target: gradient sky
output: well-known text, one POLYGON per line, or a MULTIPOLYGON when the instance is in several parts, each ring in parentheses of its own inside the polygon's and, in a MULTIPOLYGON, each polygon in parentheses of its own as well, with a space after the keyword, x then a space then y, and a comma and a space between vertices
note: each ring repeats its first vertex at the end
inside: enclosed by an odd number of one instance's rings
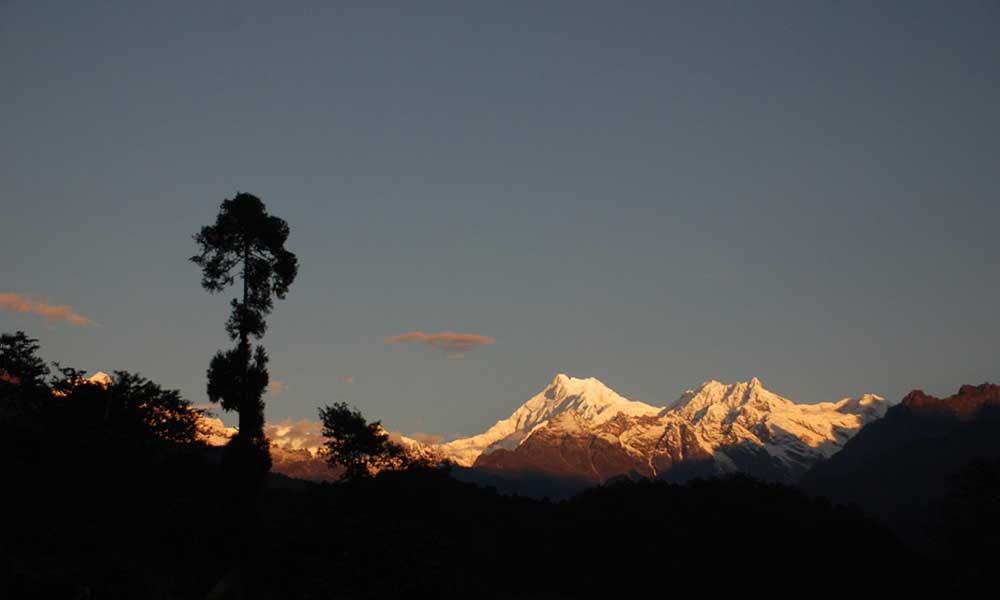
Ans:
POLYGON ((265 341, 284 391, 269 398, 268 419, 315 418, 317 405, 345 400, 394 430, 450 435, 479 433, 546 385, 557 372, 597 377, 628 398, 662 404, 706 379, 743 380, 758 375, 770 390, 806 403, 872 391, 896 400, 913 387, 945 395, 964 383, 1000 380, 1000 241, 1000 2, 561 3, 300 3, 172 2, 142 7, 133 2, 0 1, 0 249, 4 258, 0 290, 71 308, 96 326, 0 309, 0 331, 25 330, 42 341, 44 357, 89 370, 132 369, 203 404, 205 367, 214 351, 229 344, 224 331, 229 299, 201 291, 191 236, 238 190, 254 193, 289 223, 302 270, 286 301, 277 303, 265 341), (415 330, 432 333, 448 330, 496 338, 461 355, 420 343, 385 344, 384 339, 415 330))

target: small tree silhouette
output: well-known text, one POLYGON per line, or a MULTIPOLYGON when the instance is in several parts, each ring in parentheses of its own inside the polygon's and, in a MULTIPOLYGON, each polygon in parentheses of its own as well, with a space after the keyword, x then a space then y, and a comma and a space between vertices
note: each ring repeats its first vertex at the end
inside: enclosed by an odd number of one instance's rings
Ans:
MULTIPOLYGON (((45 380, 50 371, 44 360, 38 356, 39 345, 37 340, 28 336, 22 330, 12 334, 3 333, 0 337, 0 436, 6 438, 2 441, 18 446, 17 437, 4 427, 13 426, 20 431, 24 431, 28 416, 38 416, 51 392, 45 380)), ((41 427, 38 419, 33 419, 32 426, 41 427)))
POLYGON ((0 384, 17 385, 25 387, 45 386, 45 377, 51 372, 43 360, 37 354, 39 348, 38 340, 27 336, 22 330, 12 334, 0 334, 0 384))
POLYGON ((284 299, 299 270, 296 256, 284 247, 290 229, 284 220, 268 214, 262 200, 250 194, 238 193, 234 198, 223 201, 215 223, 204 227, 194 237, 201 251, 190 259, 202 268, 202 287, 211 293, 222 292, 240 278, 242 285, 242 299, 234 298, 231 302, 232 312, 226 324, 227 334, 238 343, 235 348, 216 354, 209 365, 207 390, 211 402, 220 402, 224 410, 239 412, 239 432, 233 441, 235 451, 267 461, 266 449, 267 443, 263 433, 263 393, 268 383, 267 355, 262 346, 251 347, 251 338, 261 339, 266 331, 266 317, 273 309, 273 297, 284 299))
POLYGON ((330 466, 340 465, 346 469, 343 477, 346 481, 369 477, 381 470, 406 468, 411 465, 412 461, 403 448, 392 442, 379 421, 368 423, 358 410, 352 408, 343 402, 319 408, 319 415, 323 424, 322 435, 327 438, 321 451, 330 466))

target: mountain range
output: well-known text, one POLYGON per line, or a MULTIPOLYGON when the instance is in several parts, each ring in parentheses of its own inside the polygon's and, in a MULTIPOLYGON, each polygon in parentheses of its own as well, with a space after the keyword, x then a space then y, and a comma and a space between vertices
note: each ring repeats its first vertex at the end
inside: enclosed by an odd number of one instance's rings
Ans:
MULTIPOLYGON (((455 477, 530 495, 561 495, 619 478, 655 478, 678 481, 740 472, 763 480, 798 484, 806 491, 860 507, 907 535, 926 530, 931 507, 940 506, 977 461, 1000 465, 1000 385, 963 386, 955 395, 940 400, 916 389, 894 406, 875 394, 815 404, 800 404, 767 390, 759 379, 729 384, 710 380, 661 407, 627 399, 594 378, 574 378, 560 373, 541 391, 481 434, 439 444, 428 444, 393 433, 392 441, 432 462, 452 464, 455 477)), ((320 431, 318 423, 304 422, 268 426, 274 472, 293 478, 332 482, 341 475, 319 457, 320 431)), ((200 437, 211 446, 225 445, 237 431, 216 418, 204 415, 199 418, 200 437)), ((106 386, 111 378, 100 372, 90 380, 106 386)))
POLYGON ((666 406, 658 407, 624 398, 594 378, 578 379, 560 373, 544 390, 484 433, 438 446, 439 455, 453 463, 501 475, 535 474, 598 484, 620 476, 643 476, 678 480, 738 472, 773 481, 794 482, 813 465, 837 452, 861 427, 885 415, 889 403, 875 394, 816 404, 799 404, 767 390, 758 379, 732 384, 709 380, 666 406))
MULTIPOLYGON (((759 379, 730 384, 712 380, 686 392, 664 407, 626 399, 595 378, 574 378, 560 373, 541 391, 504 419, 480 434, 441 444, 427 444, 396 434, 392 439, 408 450, 438 463, 450 462, 460 470, 499 479, 531 477, 558 480, 579 488, 621 477, 648 477, 678 480, 731 473, 745 473, 768 481, 794 482, 817 463, 835 454, 860 428, 884 415, 889 403, 875 394, 816 404, 799 404, 767 390, 759 379)), ((340 475, 327 469, 318 456, 318 448, 289 442, 271 434, 274 471, 293 477, 328 480, 340 475)), ((203 439, 214 446, 224 444, 236 432, 217 419, 204 416, 201 425, 203 439)))

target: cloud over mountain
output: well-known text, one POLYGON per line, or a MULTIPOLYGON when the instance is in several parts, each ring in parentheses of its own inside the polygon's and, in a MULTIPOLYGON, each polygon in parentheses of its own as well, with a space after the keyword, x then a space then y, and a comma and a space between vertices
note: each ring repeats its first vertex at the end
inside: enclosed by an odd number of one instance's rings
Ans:
POLYGON ((285 449, 294 450, 304 449, 315 455, 326 440, 322 435, 322 423, 305 419, 296 421, 286 420, 265 426, 265 433, 274 445, 285 449))

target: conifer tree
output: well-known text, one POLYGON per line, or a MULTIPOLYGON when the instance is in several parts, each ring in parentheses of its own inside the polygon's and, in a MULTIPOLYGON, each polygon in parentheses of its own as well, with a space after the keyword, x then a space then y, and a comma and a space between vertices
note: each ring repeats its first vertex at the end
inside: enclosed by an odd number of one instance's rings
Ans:
POLYGON ((238 281, 242 287, 242 295, 231 300, 232 312, 226 324, 226 332, 236 344, 234 348, 219 352, 213 357, 208 370, 208 395, 211 401, 220 403, 224 410, 239 412, 239 432, 232 442, 246 450, 251 450, 266 460, 266 440, 263 433, 263 394, 268 384, 267 354, 259 342, 254 349, 253 340, 260 340, 266 332, 266 316, 273 310, 273 298, 284 299, 298 272, 298 259, 284 247, 290 232, 284 219, 269 214, 260 198, 247 193, 237 193, 235 197, 223 201, 215 223, 204 227, 194 237, 200 251, 190 259, 202 269, 202 287, 211 293, 221 293, 238 281))

